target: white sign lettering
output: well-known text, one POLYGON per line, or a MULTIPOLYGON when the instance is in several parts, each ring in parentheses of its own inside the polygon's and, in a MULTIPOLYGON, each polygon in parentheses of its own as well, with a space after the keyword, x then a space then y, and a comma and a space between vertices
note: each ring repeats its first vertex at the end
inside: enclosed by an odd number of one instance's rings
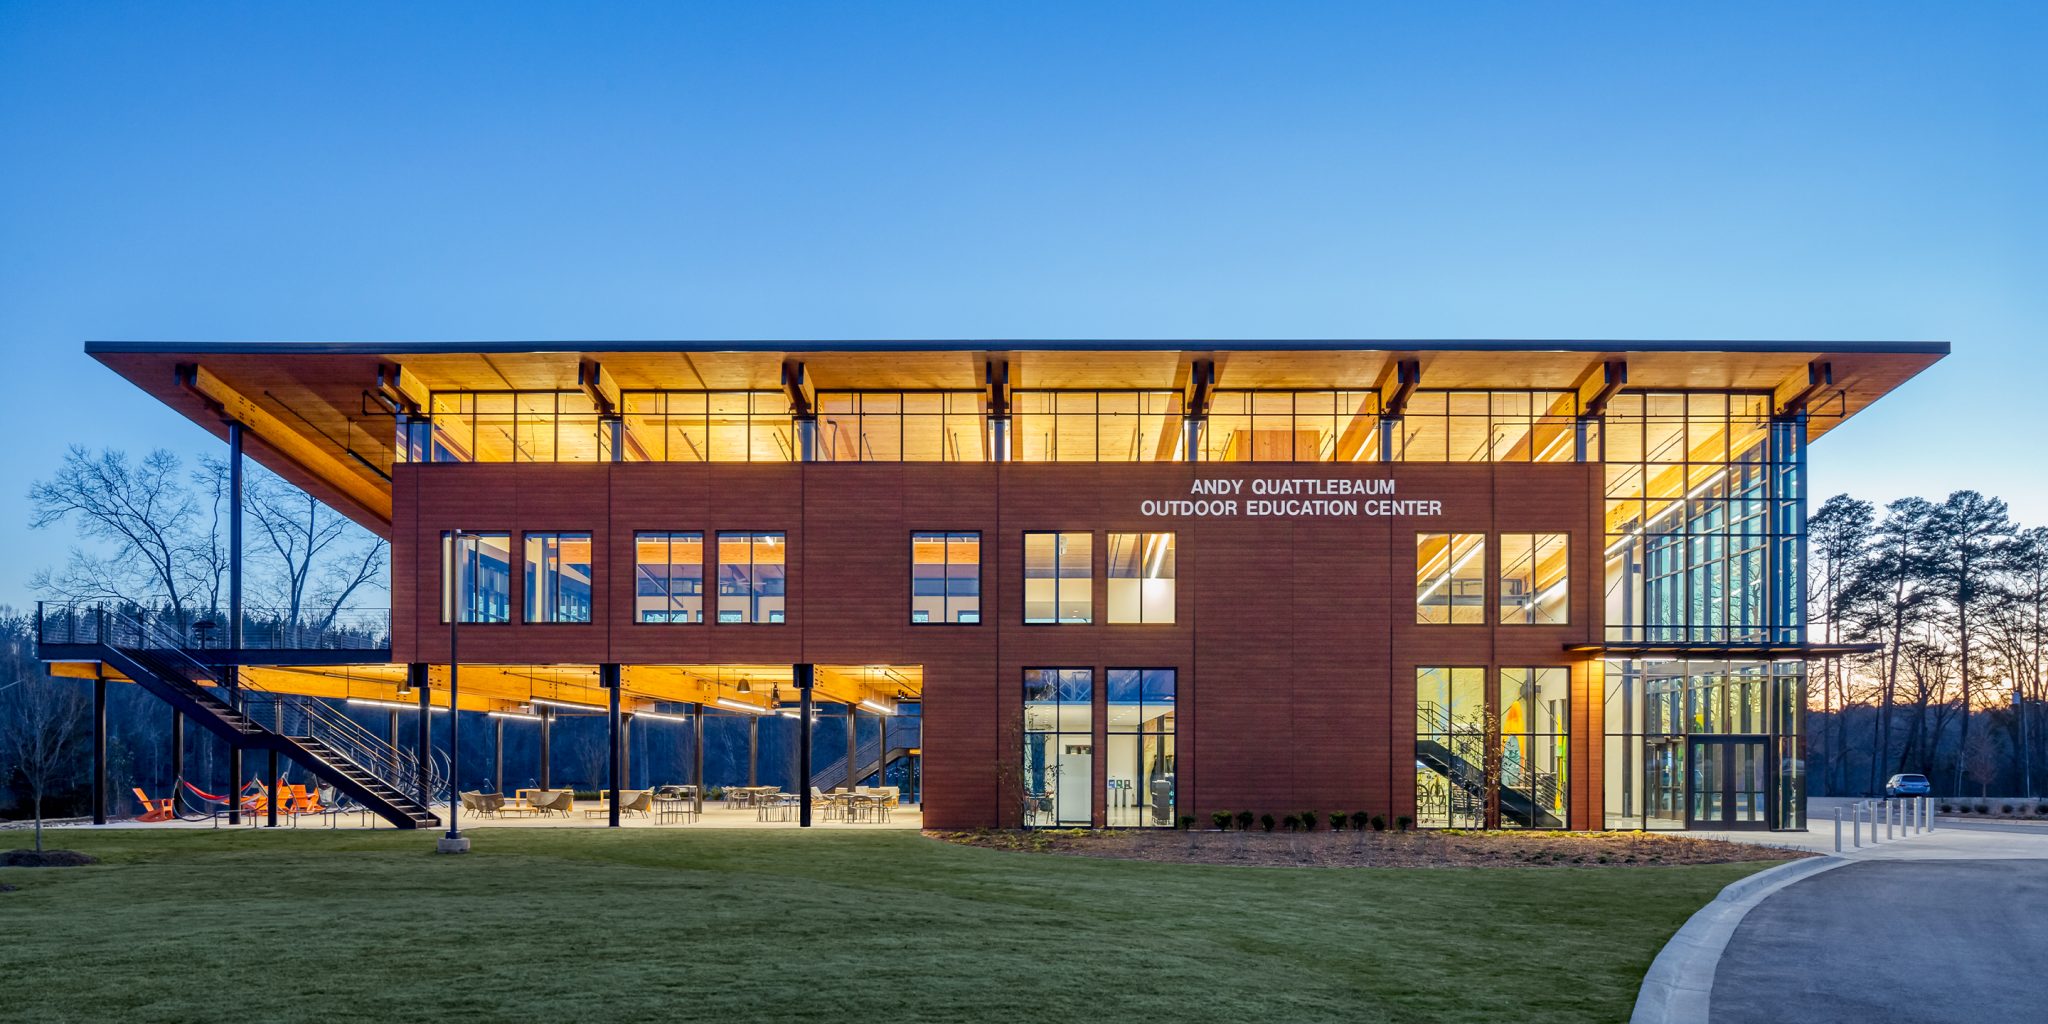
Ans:
POLYGON ((1140 514, 1155 517, 1326 517, 1442 516, 1442 502, 1434 500, 1396 498, 1396 482, 1390 478, 1359 479, 1339 478, 1254 478, 1250 480, 1217 478, 1192 480, 1187 499, 1157 499, 1141 501, 1140 514), (1240 500, 1248 482, 1251 495, 1266 496, 1240 500))

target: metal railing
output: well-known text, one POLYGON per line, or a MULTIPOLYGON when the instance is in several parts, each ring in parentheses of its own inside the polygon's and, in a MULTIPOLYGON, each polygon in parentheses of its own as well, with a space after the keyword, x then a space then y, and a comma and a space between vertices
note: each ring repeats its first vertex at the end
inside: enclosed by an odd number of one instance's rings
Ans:
MULTIPOLYGON (((145 623, 177 639, 180 647, 199 651, 229 648, 230 636, 226 611, 153 611, 139 607, 102 604, 38 602, 38 639, 42 644, 106 643, 118 646, 135 639, 128 623, 145 623)), ((293 614, 288 608, 244 608, 241 648, 245 650, 380 650, 390 647, 389 608, 343 608, 330 615, 293 614)))

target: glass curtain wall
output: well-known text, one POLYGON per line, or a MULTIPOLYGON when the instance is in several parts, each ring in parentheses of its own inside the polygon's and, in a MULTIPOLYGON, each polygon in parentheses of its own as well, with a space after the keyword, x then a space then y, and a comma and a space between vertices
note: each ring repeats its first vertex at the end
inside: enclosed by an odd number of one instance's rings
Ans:
POLYGON ((1756 828, 1795 829, 1805 827, 1803 744, 1804 663, 1796 661, 1643 658, 1608 660, 1605 664, 1605 754, 1604 801, 1609 828, 1756 828))
POLYGON ((980 623, 980 534, 976 532, 919 532, 912 535, 912 584, 911 623, 916 624, 936 623, 971 624, 980 623))
POLYGON ((1114 624, 1172 624, 1175 620, 1175 533, 1109 533, 1108 538, 1108 577, 1107 581, 1108 621, 1114 624))
POLYGON ((703 536, 701 532, 640 532, 635 534, 636 581, 635 586, 635 622, 663 624, 702 623, 704 615, 703 536))
POLYGON ((1392 455, 1399 462, 1572 462, 1577 460, 1576 430, 1577 394, 1570 391, 1417 391, 1411 396, 1393 435, 1392 455))
POLYGON ((1176 391, 1073 391, 1017 390, 1012 393, 1012 451, 1016 462, 1163 462, 1180 461, 1180 440, 1182 425, 1182 395, 1176 391))
POLYGON ((786 396, 775 391, 678 391, 674 392, 625 392, 621 397, 622 407, 624 460, 638 462, 788 462, 796 459, 793 421, 786 396))
POLYGON ((1474 667, 1427 667, 1417 669, 1416 713, 1416 822, 1421 827, 1483 828, 1485 823, 1486 669, 1474 667))
POLYGON ((717 622, 722 623, 781 623, 785 621, 785 551, 784 534, 777 532, 719 532, 718 537, 718 581, 717 622))
POLYGON ((1022 762, 1023 823, 1027 827, 1092 824, 1093 764, 1093 670, 1085 668, 1036 668, 1024 670, 1024 720, 1022 762))
POLYGON ((1176 671, 1172 669, 1109 669, 1106 674, 1106 824, 1112 827, 1173 827, 1175 823, 1175 727, 1176 671))
POLYGON ((1568 827, 1568 748, 1570 671, 1569 667, 1502 668, 1499 692, 1499 756, 1500 822, 1503 827, 1558 829, 1568 827))
POLYGON ((592 546, 590 533, 527 533, 523 536, 525 552, 525 621, 529 623, 589 623, 592 617, 592 546))
POLYGON ((424 457, 434 462, 596 462, 610 459, 609 433, 603 429, 595 406, 589 396, 579 391, 436 392, 431 398, 430 422, 407 421, 412 432, 431 431, 424 449, 410 440, 397 449, 400 459, 424 457))
POLYGON ((442 535, 442 574, 443 584, 441 620, 468 623, 507 623, 511 621, 510 533, 504 532, 463 532, 458 540, 453 532, 442 535))
POLYGON ((818 419, 818 458, 822 461, 927 462, 986 461, 988 457, 984 396, 978 392, 820 392, 817 397, 818 419))
POLYGON ((1220 391, 1213 393, 1199 448, 1202 461, 1307 462, 1376 461, 1379 457, 1379 396, 1373 391, 1220 391))

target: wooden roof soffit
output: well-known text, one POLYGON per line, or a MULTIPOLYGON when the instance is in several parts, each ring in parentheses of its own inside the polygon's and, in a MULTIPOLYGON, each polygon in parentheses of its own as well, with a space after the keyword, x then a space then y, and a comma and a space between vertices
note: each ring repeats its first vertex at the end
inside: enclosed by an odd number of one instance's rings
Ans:
POLYGON ((1579 415, 1588 418, 1602 417, 1610 400, 1627 384, 1628 372, 1626 360, 1613 359, 1594 364, 1581 376, 1576 385, 1579 402, 1579 415))
POLYGON ((785 360, 781 366, 781 384, 788 398, 791 415, 798 420, 815 418, 814 387, 803 362, 796 360, 785 360))
POLYGON ((1406 404, 1420 383, 1421 376, 1419 360, 1413 359, 1396 359, 1383 371, 1378 389, 1381 395, 1381 418, 1398 418, 1404 414, 1406 404))
POLYGON ((610 417, 619 415, 621 408, 620 393, 616 381, 599 361, 586 359, 579 362, 578 371, 578 385, 592 401, 601 416, 610 417))
POLYGON ((389 523, 391 516, 391 497, 381 484, 365 479, 356 466, 318 446, 315 442, 282 422, 277 416, 225 383, 200 364, 181 364, 174 369, 179 384, 218 408, 225 418, 237 422, 269 448, 368 511, 389 523))
POLYGON ((985 362, 986 416, 993 418, 1005 418, 1009 416, 1011 404, 1010 393, 1009 366, 1007 360, 991 358, 985 362))
POLYGON ((1781 416, 1793 415, 1806 410, 1813 401, 1834 384, 1831 361, 1816 360, 1808 364, 1805 374, 1796 374, 1777 386, 1774 392, 1774 415, 1781 416))
POLYGON ((1211 397, 1216 381, 1217 370, 1214 361, 1209 359, 1196 359, 1190 366, 1187 386, 1184 393, 1183 415, 1189 419, 1206 419, 1211 397))
POLYGON ((431 393, 418 378, 400 364, 394 363, 379 364, 375 393, 391 406, 391 411, 408 415, 418 415, 431 409, 431 393))

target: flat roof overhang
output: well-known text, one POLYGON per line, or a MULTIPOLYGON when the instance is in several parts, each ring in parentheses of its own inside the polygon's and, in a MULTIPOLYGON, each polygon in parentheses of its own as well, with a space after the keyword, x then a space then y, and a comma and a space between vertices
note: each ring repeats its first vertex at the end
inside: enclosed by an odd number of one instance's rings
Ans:
POLYGON ((1732 390, 1773 392, 1813 411, 1808 439, 1816 438, 1949 353, 1947 342, 1818 341, 1228 339, 809 340, 373 342, 88 342, 86 352, 149 394, 225 440, 229 416, 244 423, 247 454, 376 533, 389 535, 395 434, 390 396, 416 400, 435 391, 580 390, 589 363, 601 367, 603 386, 619 390, 782 390, 785 362, 802 362, 807 386, 818 389, 985 391, 991 362, 1004 363, 1010 388, 1188 390, 1201 363, 1213 368, 1213 386, 1222 389, 1375 389, 1411 371, 1425 389, 1583 388, 1606 366, 1625 363, 1625 390, 1732 390), (1818 365, 1830 370, 1826 384, 1808 383, 1818 365))

